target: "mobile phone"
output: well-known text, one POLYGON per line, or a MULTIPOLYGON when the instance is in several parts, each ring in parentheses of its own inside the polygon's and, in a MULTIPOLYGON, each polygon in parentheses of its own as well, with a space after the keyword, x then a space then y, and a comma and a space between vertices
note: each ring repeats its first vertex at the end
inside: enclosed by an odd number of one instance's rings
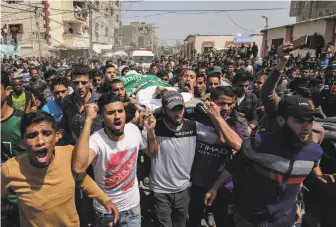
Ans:
POLYGON ((301 36, 301 37, 297 39, 292 42, 293 44, 293 50, 299 49, 305 47, 307 44, 308 37, 306 34, 305 36, 301 36))

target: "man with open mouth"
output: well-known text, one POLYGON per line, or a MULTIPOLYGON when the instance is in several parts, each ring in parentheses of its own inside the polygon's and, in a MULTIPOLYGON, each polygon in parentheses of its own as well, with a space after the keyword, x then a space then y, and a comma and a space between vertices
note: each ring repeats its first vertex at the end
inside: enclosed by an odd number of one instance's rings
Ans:
MULTIPOLYGON (((140 149, 144 150, 147 154, 156 154, 158 146, 154 130, 156 121, 152 114, 148 113, 145 119, 144 126, 145 130, 141 133, 137 126, 132 123, 126 123, 126 114, 122 98, 111 92, 101 96, 98 102, 98 106, 96 104, 86 104, 85 111, 86 118, 83 130, 76 144, 74 151, 74 158, 72 161, 72 166, 75 173, 84 173, 90 164, 92 163, 95 175, 95 181, 99 186, 115 203, 120 213, 120 219, 117 226, 137 227, 141 227, 140 196, 136 171, 137 158, 140 149), (90 133, 93 123, 97 116, 98 107, 103 116, 105 128, 97 131, 90 137, 90 133)), ((102 205, 94 201, 94 205, 96 216, 96 226, 104 227, 109 220, 113 219, 113 215, 107 213, 102 205)))
POLYGON ((90 177, 85 174, 74 174, 71 170, 71 162, 73 146, 55 146, 60 136, 56 129, 56 123, 53 117, 45 112, 40 111, 25 114, 22 118, 20 128, 22 141, 28 153, 15 158, 12 158, 5 162, 1 169, 1 199, 4 199, 12 190, 17 194, 20 213, 20 218, 21 226, 56 226, 79 227, 80 225, 74 202, 75 184, 78 184, 88 196, 95 199, 111 214, 113 212, 115 219, 111 221, 117 222, 118 216, 118 211, 116 207, 90 177))

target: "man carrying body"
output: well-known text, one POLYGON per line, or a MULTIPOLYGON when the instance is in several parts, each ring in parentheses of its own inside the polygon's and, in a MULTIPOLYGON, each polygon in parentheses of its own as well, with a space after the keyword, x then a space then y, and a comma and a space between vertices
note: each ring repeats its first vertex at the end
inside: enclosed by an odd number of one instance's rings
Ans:
MULTIPOLYGON (((234 141, 239 142, 240 138, 230 127, 221 116, 218 106, 211 101, 207 106, 207 112, 216 130, 212 130, 205 125, 191 120, 184 119, 185 105, 181 94, 176 91, 166 91, 162 97, 162 108, 163 118, 158 121, 155 128, 155 131, 159 145, 158 152, 151 155, 150 185, 154 195, 154 210, 156 226, 167 227, 184 227, 186 224, 189 202, 190 201, 188 189, 190 185, 190 174, 193 161, 195 154, 196 140, 205 141, 210 144, 221 143, 235 144, 234 141)), ((149 140, 153 138, 148 136, 149 140)), ((234 148, 239 149, 239 147, 234 148)))
POLYGON ((238 214, 236 221, 236 226, 251 226, 290 227, 300 220, 295 216, 300 217, 299 208, 296 203, 300 187, 307 175, 313 172, 317 178, 324 182, 331 181, 335 182, 333 176, 322 174, 318 162, 323 152, 321 147, 312 140, 312 126, 314 117, 316 113, 310 106, 306 100, 300 96, 294 95, 281 100, 278 106, 278 113, 277 120, 280 126, 280 130, 267 134, 257 134, 244 142, 241 152, 236 158, 229 162, 214 185, 205 196, 205 203, 210 206, 216 196, 217 190, 232 176, 234 184, 233 192, 235 199, 235 204, 238 214))
POLYGON ((79 221, 75 206, 74 199, 75 183, 80 184, 81 188, 92 198, 96 199, 107 209, 109 213, 114 213, 116 218, 113 222, 116 222, 118 217, 118 210, 108 197, 99 188, 90 177, 85 174, 79 175, 73 174, 71 168, 72 146, 55 147, 55 143, 59 140, 59 135, 56 131, 56 123, 52 116, 42 111, 25 114, 23 117, 20 126, 22 141, 28 153, 15 158, 10 159, 1 167, 1 199, 5 198, 9 193, 11 189, 18 195, 21 226, 70 226, 79 227, 79 221))
MULTIPOLYGON (((91 163, 94 168, 96 182, 105 193, 114 201, 120 212, 120 218, 119 225, 127 227, 141 227, 140 198, 138 184, 136 173, 136 166, 139 149, 147 149, 148 154, 157 153, 157 143, 154 128, 156 124, 155 118, 151 115, 146 119, 145 126, 147 133, 148 141, 142 137, 141 133, 137 127, 131 123, 126 124, 126 113, 121 99, 112 93, 108 93, 101 96, 98 103, 99 108, 103 115, 105 127, 94 133, 90 138, 90 133, 93 120, 96 118, 98 107, 96 104, 89 104, 85 106, 86 118, 82 134, 79 138, 74 151, 73 170, 78 173, 83 173, 91 163)), ((111 218, 99 203, 94 202, 95 211, 98 221, 97 226, 104 226, 104 221, 111 218)))

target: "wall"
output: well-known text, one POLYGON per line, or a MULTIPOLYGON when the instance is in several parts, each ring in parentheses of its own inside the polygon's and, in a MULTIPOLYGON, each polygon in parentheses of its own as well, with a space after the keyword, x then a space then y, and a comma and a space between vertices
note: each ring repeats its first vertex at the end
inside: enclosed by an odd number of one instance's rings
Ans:
MULTIPOLYGON (((63 16, 72 16, 73 18, 73 13, 65 13, 59 14, 60 12, 53 10, 51 10, 50 17, 50 36, 51 46, 57 46, 62 45, 59 43, 63 43, 63 34, 68 28, 64 31, 64 27, 61 23, 66 24, 66 22, 63 22, 63 16)), ((50 8, 56 9, 69 10, 73 10, 72 4, 72 0, 62 1, 55 1, 49 0, 50 8), (64 7, 63 4, 67 8, 62 8, 64 7)))
POLYGON ((293 30, 293 40, 299 38, 304 35, 313 35, 315 31, 323 35, 325 34, 326 25, 326 21, 324 20, 315 20, 317 21, 306 22, 308 23, 295 24, 293 30))
MULTIPOLYGON (((1 1, 2 6, 6 6, 11 7, 16 9, 12 9, 5 7, 1 7, 1 28, 5 24, 7 24, 7 28, 12 24, 22 24, 22 31, 17 35, 18 43, 21 47, 21 56, 25 57, 26 56, 39 56, 39 48, 37 38, 37 32, 36 21, 34 12, 27 12, 23 11, 17 14, 19 8, 23 10, 27 9, 27 6, 22 6, 18 4, 9 4, 4 1, 1 1)), ((39 21, 41 29, 41 34, 40 38, 41 42, 42 56, 48 56, 48 46, 44 38, 43 30, 44 31, 43 23, 44 25, 43 16, 39 16, 39 21)), ((35 1, 33 5, 32 3, 28 1, 25 3, 33 6, 37 6, 43 8, 42 2, 37 2, 35 1)), ((8 38, 10 42, 12 36, 9 30, 8 38)), ((42 9, 40 11, 42 14, 42 9)))
POLYGON ((229 35, 231 36, 197 36, 195 37, 195 41, 194 45, 197 52, 197 53, 201 53, 203 52, 202 45, 204 41, 210 41, 214 42, 214 47, 217 48, 224 48, 225 46, 226 41, 231 41, 233 40, 233 36, 229 35))
POLYGON ((285 42, 286 35, 286 31, 285 27, 278 27, 280 28, 276 28, 267 30, 267 45, 269 50, 272 44, 272 40, 274 39, 278 39, 283 38, 285 42))

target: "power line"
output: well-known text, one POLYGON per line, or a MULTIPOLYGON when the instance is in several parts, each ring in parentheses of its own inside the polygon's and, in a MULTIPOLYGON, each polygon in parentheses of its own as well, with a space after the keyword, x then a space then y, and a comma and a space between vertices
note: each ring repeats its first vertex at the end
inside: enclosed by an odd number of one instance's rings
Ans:
POLYGON ((234 24, 238 27, 246 31, 251 32, 256 30, 249 30, 237 24, 230 16, 227 12, 225 12, 226 14, 233 24, 234 24))
MULTIPOLYGON (((159 9, 150 9, 132 10, 127 10, 125 11, 134 12, 231 12, 250 11, 268 11, 290 9, 288 8, 253 8, 251 9, 211 9, 193 9, 183 10, 179 9, 175 10, 159 9)), ((123 11, 125 10, 120 10, 123 11)))
POLYGON ((13 12, 7 13, 0 18, 2 18, 9 17, 7 16, 13 15, 19 13, 27 12, 27 10, 25 9, 23 9, 16 12, 13 12))

